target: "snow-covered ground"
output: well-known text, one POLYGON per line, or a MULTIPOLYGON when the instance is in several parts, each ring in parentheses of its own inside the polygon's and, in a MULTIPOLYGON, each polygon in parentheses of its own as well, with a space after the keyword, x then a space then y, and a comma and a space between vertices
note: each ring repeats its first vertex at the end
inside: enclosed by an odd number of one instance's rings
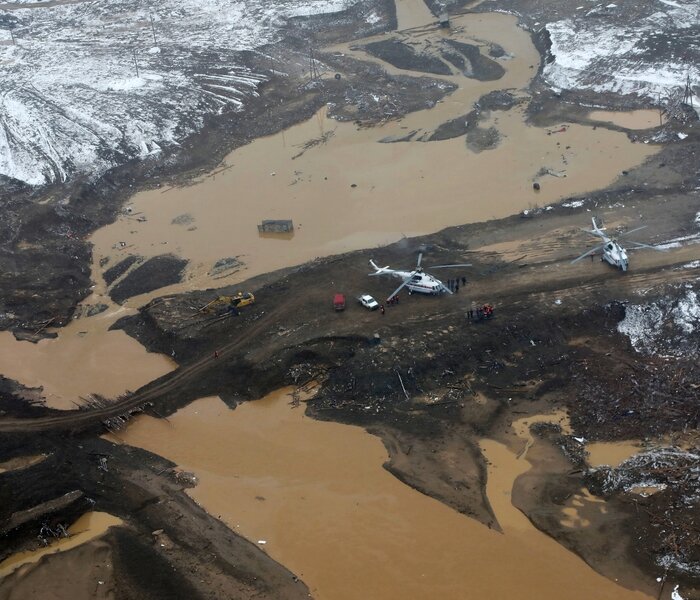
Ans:
POLYGON ((689 74, 693 85, 700 83, 700 4, 697 0, 652 0, 648 1, 626 0, 599 3, 582 0, 575 18, 556 21, 545 25, 551 39, 551 54, 555 60, 544 67, 544 79, 555 89, 580 89, 623 94, 634 94, 655 99, 661 94, 663 99, 673 88, 683 87, 689 74))
POLYGON ((648 354, 657 354, 669 356, 693 356, 700 350, 700 298, 696 290, 688 283, 685 288, 680 289, 677 297, 667 297, 651 303, 637 305, 631 304, 626 307, 625 317, 618 325, 618 331, 629 337, 631 344, 637 351, 648 354))
POLYGON ((41 7, 28 0, 18 0, 28 8, 3 9, 0 1, 0 174, 35 185, 64 180, 79 172, 94 177, 117 163, 159 152, 164 145, 174 144, 202 126, 204 116, 225 109, 240 110, 265 76, 245 68, 240 53, 278 40, 288 18, 341 11, 359 0, 152 0, 86 0, 41 7), (13 30, 16 41, 13 45, 9 29, 13 30))

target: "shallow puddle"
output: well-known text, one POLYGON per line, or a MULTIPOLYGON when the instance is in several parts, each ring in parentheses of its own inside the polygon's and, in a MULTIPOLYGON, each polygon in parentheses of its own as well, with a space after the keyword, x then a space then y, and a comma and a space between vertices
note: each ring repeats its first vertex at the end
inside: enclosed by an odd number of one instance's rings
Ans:
POLYGON ((315 598, 336 600, 368 598, 461 599, 466 597, 562 599, 562 589, 570 599, 640 599, 646 596, 623 589, 595 573, 585 563, 533 528, 525 517, 510 505, 510 491, 515 477, 530 466, 497 442, 485 441, 482 445, 490 462, 488 494, 506 534, 497 533, 402 484, 381 466, 389 458, 380 440, 357 427, 317 421, 304 416, 304 407, 292 408, 285 389, 262 400, 241 405, 232 412, 217 398, 202 399, 177 412, 166 422, 144 416, 136 418, 120 437, 127 443, 155 452, 198 474, 199 485, 188 491, 206 510, 255 543, 305 581, 315 598))
POLYGON ((587 488, 581 488, 578 493, 570 497, 562 510, 563 517, 560 522, 564 526, 573 529, 577 529, 589 526, 591 522, 584 514, 587 510, 590 511, 592 506, 595 506, 595 510, 600 513, 604 514, 608 511, 605 505, 605 500, 592 494, 587 488))
POLYGON ((603 465, 607 465, 613 467, 617 467, 623 462, 629 458, 642 451, 638 442, 634 441, 628 442, 595 442, 587 445, 586 449, 589 454, 587 462, 592 467, 598 467, 603 465))
POLYGON ((30 467, 41 462, 48 457, 44 454, 39 454, 41 455, 24 456, 11 459, 0 463, 0 474, 2 473, 20 470, 30 467))
POLYGON ((35 551, 22 552, 12 556, 0 563, 0 578, 4 577, 26 564, 38 562, 43 556, 70 549, 98 537, 106 532, 110 527, 120 525, 123 521, 107 513, 99 512, 89 512, 79 518, 68 530, 70 537, 54 539, 48 546, 35 551))
POLYGON ((653 110, 639 110, 623 112, 611 111, 604 111, 594 111, 588 114, 588 118, 594 120, 612 123, 621 127, 634 130, 641 130, 661 126, 664 121, 659 111, 653 110))
POLYGON ((572 431, 567 411, 565 410, 559 410, 549 414, 538 415, 521 418, 515 421, 510 426, 518 438, 522 439, 525 443, 523 449, 518 453, 518 458, 526 458, 527 452, 534 443, 535 440, 529 428, 537 423, 556 425, 560 427, 563 435, 570 435, 572 431))

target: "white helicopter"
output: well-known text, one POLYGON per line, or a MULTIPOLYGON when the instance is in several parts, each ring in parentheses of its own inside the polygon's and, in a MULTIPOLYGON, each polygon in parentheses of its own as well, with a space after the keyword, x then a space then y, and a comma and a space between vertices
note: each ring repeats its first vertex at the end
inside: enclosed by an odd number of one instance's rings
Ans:
MULTIPOLYGON (((575 263, 588 256, 602 249, 603 253, 601 259, 616 267, 620 268, 623 271, 627 271, 629 262, 626 249, 615 239, 609 237, 604 233, 605 227, 601 228, 596 224, 595 216, 592 220, 593 229, 584 231, 602 239, 604 243, 589 250, 570 262, 575 263)), ((629 249, 647 248, 658 250, 663 250, 654 246, 632 241, 626 242, 634 247, 629 249)), ((642 226, 623 233, 618 237, 623 237, 640 230, 646 228, 646 226, 642 226)))
MULTIPOLYGON (((376 271, 369 276, 390 275, 403 279, 402 283, 386 300, 393 298, 403 287, 407 287, 410 292, 414 292, 435 295, 445 292, 450 294, 454 293, 438 279, 424 272, 421 266, 422 258, 422 252, 419 253, 415 270, 411 271, 395 270, 388 267, 380 267, 372 260, 368 261, 376 271)), ((437 265, 429 268, 433 269, 459 267, 468 267, 472 264, 451 264, 449 265, 437 265)))

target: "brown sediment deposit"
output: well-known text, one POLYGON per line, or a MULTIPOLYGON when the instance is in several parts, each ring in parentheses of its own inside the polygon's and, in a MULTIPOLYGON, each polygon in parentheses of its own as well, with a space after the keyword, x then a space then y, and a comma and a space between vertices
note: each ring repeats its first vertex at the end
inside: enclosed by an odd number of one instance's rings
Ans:
POLYGON ((14 471, 27 468, 46 459, 46 455, 41 454, 39 455, 18 457, 1 462, 0 463, 0 473, 11 471, 14 471))
POLYGON ((117 584, 114 577, 113 566, 114 557, 111 547, 102 538, 84 542, 74 548, 46 555, 40 562, 26 564, 4 579, 0 589, 0 599, 5 600, 15 600, 25 598, 42 598, 42 600, 113 600, 117 597, 116 592, 117 584))
POLYGON ((0 578, 4 578, 15 571, 23 569, 25 565, 35 563, 48 555, 68 550, 101 536, 110 528, 122 524, 121 520, 109 514, 100 512, 88 512, 82 516, 72 525, 67 530, 68 536, 53 540, 47 546, 34 551, 21 552, 6 559, 0 563, 0 578))
POLYGON ((232 412, 217 398, 197 400, 171 417, 169 424, 149 417, 138 418, 121 436, 121 440, 167 457, 198 476, 198 484, 188 492, 212 514, 220 515, 232 529, 254 542, 305 580, 316 598, 410 597, 415 598, 463 598, 465 588, 478 595, 520 598, 558 598, 566 585, 569 598, 646 598, 644 594, 628 591, 601 577, 580 560, 531 526, 528 520, 510 504, 509 495, 514 479, 529 467, 498 442, 485 441, 481 443, 490 464, 487 492, 504 532, 496 532, 405 486, 381 467, 388 457, 380 441, 355 427, 320 422, 304 417, 304 406, 290 407, 289 390, 281 390, 262 400, 242 405, 232 412))

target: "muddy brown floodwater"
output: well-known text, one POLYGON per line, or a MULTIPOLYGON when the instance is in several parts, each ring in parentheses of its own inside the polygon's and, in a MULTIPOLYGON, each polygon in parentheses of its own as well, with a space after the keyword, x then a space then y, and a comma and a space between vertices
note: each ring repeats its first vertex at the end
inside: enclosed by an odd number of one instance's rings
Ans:
POLYGON ((54 330, 59 336, 52 339, 44 339, 36 343, 16 340, 11 332, 0 332, 0 374, 31 388, 44 388, 40 395, 48 407, 64 410, 75 410, 82 397, 92 394, 99 394, 109 398, 134 390, 175 369, 177 365, 169 356, 148 352, 141 344, 121 330, 110 331, 109 327, 119 318, 135 312, 112 302, 106 292, 106 288, 99 271, 99 264, 93 264, 92 279, 97 282, 91 295, 83 301, 76 311, 76 316, 82 315, 87 307, 102 304, 107 309, 96 315, 76 318, 65 327, 54 330))
POLYGON ((663 123, 663 119, 659 112, 654 110, 639 110, 622 112, 610 111, 601 111, 590 112, 588 118, 595 120, 612 123, 621 127, 629 129, 638 130, 647 129, 659 126, 663 123))
POLYGON ((174 369, 176 365, 166 356, 154 353, 148 353, 142 345, 122 331, 110 331, 98 317, 73 322, 61 332, 58 338, 41 340, 37 343, 16 340, 10 332, 0 332, 0 374, 13 379, 29 387, 42 387, 47 406, 64 410, 76 409, 81 397, 94 393, 112 398, 129 390, 135 390, 156 378, 174 369))
POLYGON ((484 598, 561 599, 563 589, 568 599, 647 599, 646 595, 624 589, 597 574, 580 559, 537 530, 509 503, 513 479, 530 467, 502 444, 485 439, 481 445, 490 463, 487 493, 505 533, 498 533, 403 484, 382 467, 389 457, 380 440, 357 427, 316 421, 304 415, 304 407, 291 408, 287 390, 281 390, 261 400, 244 404, 231 411, 217 398, 202 399, 177 412, 168 422, 144 416, 136 418, 120 438, 126 443, 157 453, 196 473, 200 483, 188 493, 209 512, 258 545, 305 581, 316 599, 403 598, 484 598))
POLYGON ((587 445, 586 449, 589 454, 587 461, 591 467, 598 467, 603 465, 607 465, 613 467, 617 467, 623 462, 643 450, 639 441, 625 441, 623 442, 595 442, 587 445))
MULTIPOLYGON (((365 129, 327 119, 325 107, 311 119, 274 136, 259 139, 227 156, 221 166, 188 187, 149 190, 133 196, 130 213, 94 234, 93 278, 96 292, 82 304, 106 303, 110 308, 103 314, 78 320, 58 332, 59 338, 34 344, 16 341, 8 334, 0 334, 0 373, 29 386, 43 386, 48 406, 71 410, 80 396, 96 392, 110 397, 141 386, 175 367, 168 357, 146 353, 138 343, 119 332, 107 331, 115 318, 162 294, 227 285, 261 273, 298 264, 315 257, 390 243, 405 235, 427 234, 448 226, 506 216, 527 208, 609 185, 621 171, 635 166, 656 150, 650 145, 632 144, 623 133, 569 124, 547 129, 528 126, 522 107, 492 113, 487 122, 498 130, 502 140, 496 148, 476 154, 466 147, 464 137, 432 142, 379 143, 381 139, 414 131, 429 133, 444 122, 467 114, 482 95, 498 89, 509 89, 521 95, 535 73, 540 58, 528 34, 517 26, 517 18, 502 14, 472 14, 454 18, 450 38, 482 45, 484 40, 502 45, 509 55, 500 61, 506 74, 497 81, 475 81, 456 73, 441 78, 459 87, 433 108, 409 114, 404 119, 365 129), (114 306, 107 295, 99 260, 110 257, 109 267, 131 253, 147 257, 172 252, 190 261, 183 283, 127 300, 126 308, 114 306), (258 236, 257 223, 268 218, 293 218, 295 234, 284 238, 258 236), (238 255, 246 267, 227 278, 211 273, 215 261, 238 255), (300 154, 302 144, 331 131, 328 141, 300 154), (558 176, 540 176, 541 190, 535 194, 531 184, 542 167, 558 176)), ((442 30, 409 29, 434 21, 423 2, 415 0, 399 0, 399 37, 406 42, 428 43, 448 35, 442 30)), ((424 74, 397 69, 357 48, 369 39, 328 49, 378 63, 392 73, 424 74)))
MULTIPOLYGON (((540 58, 528 34, 517 26, 517 18, 502 14, 472 14, 455 18, 450 38, 483 45, 483 39, 502 45, 510 56, 500 61, 506 74, 497 81, 476 81, 457 74, 441 77, 459 88, 435 106, 379 126, 359 129, 352 123, 341 123, 327 118, 325 108, 312 118, 281 133, 260 139, 229 154, 221 166, 189 187, 146 190, 130 200, 132 212, 94 234, 95 260, 110 256, 113 264, 128 254, 151 256, 171 252, 190 260, 185 283, 159 291, 165 293, 226 284, 325 255, 390 243, 405 235, 426 234, 453 225, 507 216, 537 204, 541 205, 610 184, 622 170, 629 169, 657 150, 653 146, 631 143, 624 133, 565 123, 549 129, 528 126, 522 107, 492 113, 490 121, 502 137, 497 147, 476 154, 467 148, 464 137, 430 142, 379 143, 383 138, 400 137, 414 130, 428 134, 444 122, 467 114, 480 96, 495 90, 510 89, 521 95, 535 73, 540 58), (295 233, 289 240, 259 237, 257 226, 263 219, 294 219, 295 233), (210 272, 217 259, 239 255, 247 268, 229 278, 214 280, 210 272), (327 141, 300 154, 302 144, 331 132, 327 141), (541 192, 533 192, 533 179, 540 180, 541 192), (556 174, 536 177, 541 168, 556 174)), ((363 52, 359 47, 372 38, 327 49, 377 63, 391 73, 424 74, 401 70, 363 52)), ((439 41, 446 33, 417 31, 398 34, 407 42, 439 41)), ((428 18, 408 0, 398 8, 409 13, 411 26, 428 18)))

